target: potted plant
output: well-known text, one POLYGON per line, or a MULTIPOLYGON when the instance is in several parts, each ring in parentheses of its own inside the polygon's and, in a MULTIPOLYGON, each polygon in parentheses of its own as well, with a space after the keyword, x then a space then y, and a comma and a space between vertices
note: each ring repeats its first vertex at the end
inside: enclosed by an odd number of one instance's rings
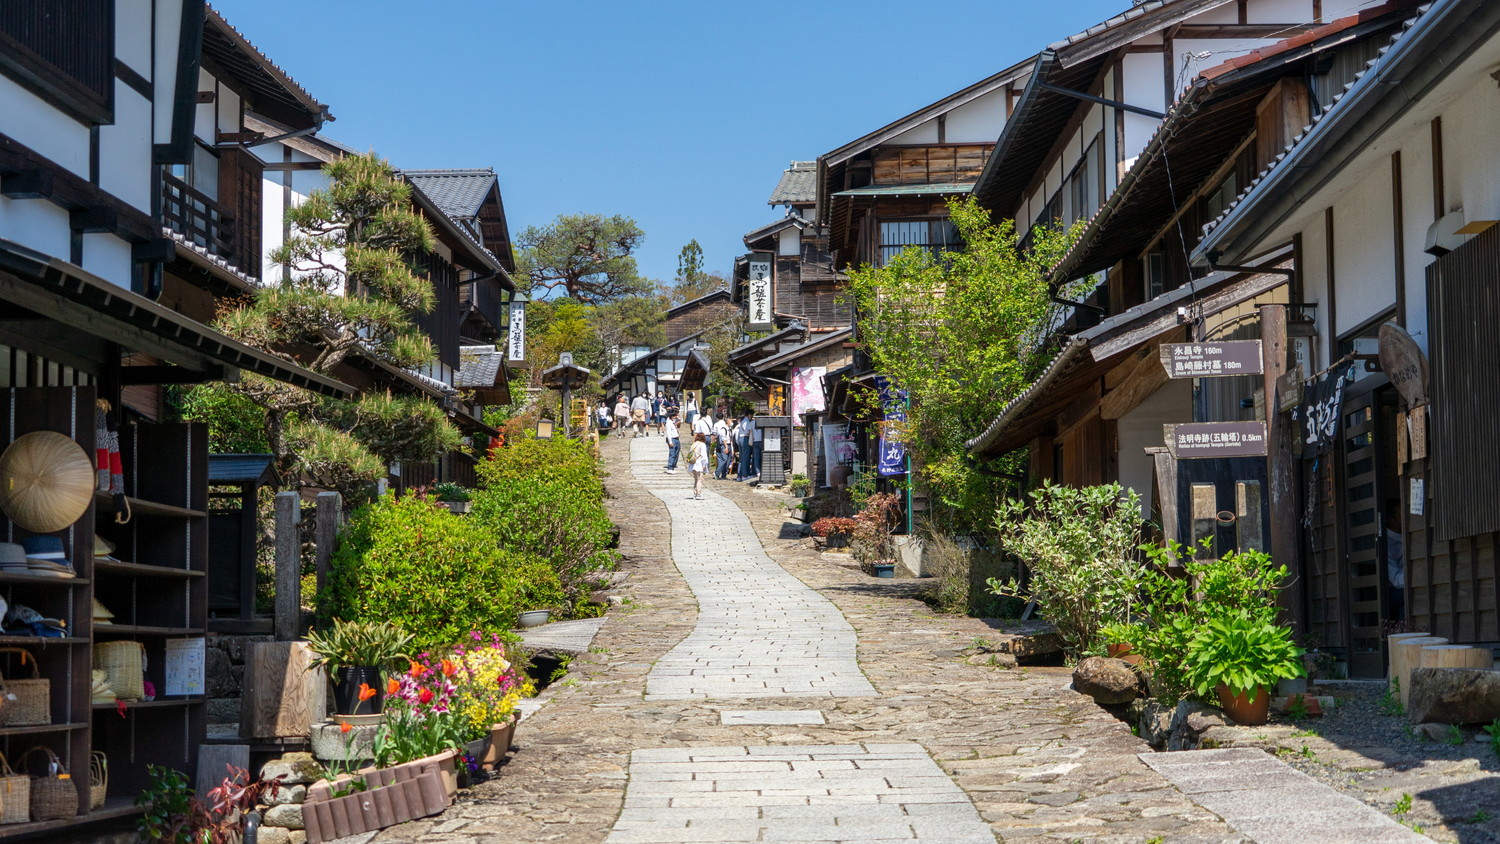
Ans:
POLYGON ((447 481, 435 484, 432 488, 432 493, 452 512, 456 514, 465 514, 470 512, 472 505, 472 491, 455 482, 447 481))
POLYGON ((382 670, 395 670, 406 658, 412 637, 392 625, 373 622, 347 622, 337 619, 327 631, 309 633, 307 643, 314 656, 308 668, 325 667, 333 683, 336 715, 358 715, 377 714, 381 712, 382 670))
POLYGON ((790 492, 793 496, 802 497, 806 496, 810 490, 811 486, 811 482, 807 475, 800 473, 794 473, 791 477, 789 483, 790 492))
POLYGON ((811 528, 814 536, 824 539, 828 548, 836 548, 847 547, 856 524, 853 518, 830 516, 818 519, 812 523, 811 528))
POLYGON ((517 705, 522 698, 534 694, 534 686, 523 670, 523 659, 496 634, 486 635, 476 631, 471 633, 469 642, 454 649, 452 657, 458 668, 452 678, 455 691, 451 705, 465 723, 466 735, 472 739, 483 737, 485 745, 478 759, 487 768, 492 769, 500 763, 511 746, 517 721, 517 705))
POLYGON ((1105 644, 1106 655, 1111 658, 1119 659, 1133 666, 1141 665, 1144 661, 1144 656, 1136 650, 1135 643, 1144 631, 1139 625, 1126 623, 1111 623, 1101 628, 1100 634, 1105 644))
POLYGON ((1256 725, 1265 723, 1269 713, 1271 690, 1279 680, 1304 676, 1303 650, 1294 644, 1290 630, 1272 622, 1245 614, 1210 619, 1193 637, 1188 644, 1185 668, 1197 694, 1204 696, 1214 689, 1226 714, 1239 725, 1256 725))

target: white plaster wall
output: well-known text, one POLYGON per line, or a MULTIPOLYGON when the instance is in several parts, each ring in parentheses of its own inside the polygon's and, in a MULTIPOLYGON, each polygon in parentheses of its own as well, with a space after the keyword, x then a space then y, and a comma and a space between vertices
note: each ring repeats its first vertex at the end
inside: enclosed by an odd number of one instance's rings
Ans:
POLYGON ((1238 11, 1236 2, 1228 2, 1186 20, 1185 23, 1192 25, 1205 24, 1238 23, 1238 11))
POLYGON ((70 229, 68 212, 49 202, 35 199, 10 199, 0 196, 0 238, 8 239, 35 250, 66 260, 70 254, 70 229))
POLYGON ((151 55, 151 43, 152 35, 151 0, 115 0, 115 57, 148 80, 152 78, 151 55))
POLYGON ((1191 379, 1170 381, 1140 405, 1119 419, 1117 425, 1119 482, 1125 488, 1134 490, 1142 497, 1142 517, 1149 517, 1154 476, 1154 459, 1143 451, 1148 447, 1159 447, 1163 445, 1162 425, 1190 420, 1192 415, 1191 379))
POLYGON ((936 121, 930 120, 894 137, 887 143, 896 144, 915 144, 938 143, 938 135, 936 121))
POLYGON ((154 114, 153 138, 155 143, 168 143, 171 139, 172 111, 170 105, 174 100, 177 71, 177 56, 180 37, 182 6, 184 0, 153 0, 156 8, 155 31, 155 73, 147 77, 153 80, 155 101, 163 105, 154 114))
POLYGON ((1302 261, 1299 267, 1303 301, 1319 305, 1313 310, 1317 339, 1316 363, 1320 368, 1333 359, 1328 356, 1333 344, 1328 322, 1326 256, 1326 239, 1322 213, 1320 212, 1306 220, 1301 231, 1302 239, 1302 261))
MULTIPOLYGON (((1166 104, 1164 91, 1162 55, 1154 53, 1126 54, 1121 60, 1123 100, 1130 104, 1157 111, 1165 111, 1166 104)), ((1158 120, 1141 115, 1127 112, 1125 116, 1123 160, 1128 163, 1133 161, 1149 141, 1159 124, 1158 120)))
POLYGON ((1391 207, 1391 180, 1388 166, 1373 169, 1335 202, 1334 210, 1335 248, 1335 287, 1337 298, 1337 316, 1336 335, 1346 332, 1395 304, 1393 226, 1391 207))
POLYGON ((1410 132, 1400 143, 1403 196, 1403 226, 1406 244, 1405 260, 1406 286, 1406 328, 1425 353, 1430 338, 1427 329, 1426 268, 1436 259, 1423 251, 1426 232, 1434 220, 1432 197, 1433 182, 1430 129, 1424 125, 1410 132))
POLYGON ((46 102, 5 77, 0 76, 0 128, 17 141, 85 179, 89 178, 89 131, 87 127, 67 116, 46 102))
MULTIPOLYGON (((215 125, 215 103, 200 103, 194 105, 194 133, 197 138, 210 145, 216 142, 215 125)), ((203 92, 216 92, 218 87, 216 78, 200 67, 196 91, 203 92)))
POLYGON ((241 99, 238 94, 226 86, 219 84, 216 102, 217 124, 219 131, 229 133, 236 133, 241 130, 240 117, 240 109, 241 99))
POLYGON ((1311 0, 1253 0, 1248 4, 1246 18, 1248 23, 1298 23, 1311 22, 1313 18, 1313 10, 1311 0))
POLYGON ((133 263, 130 244, 111 234, 103 233, 93 233, 83 235, 83 266, 86 270, 123 288, 130 289, 132 268, 133 263))
POLYGON ((778 254, 784 256, 796 256, 800 254, 801 231, 794 226, 780 232, 777 239, 778 243, 778 254))
POLYGON ((1495 139, 1500 136, 1500 95, 1493 80, 1485 78, 1464 90, 1443 112, 1442 127, 1444 150, 1445 196, 1450 211, 1462 207, 1466 220, 1500 220, 1500 163, 1495 158, 1495 139))
POLYGON ((1000 136, 1005 120, 1005 92, 1001 89, 984 95, 949 112, 945 121, 945 136, 948 143, 967 142, 993 142, 1000 136))
POLYGON ((263 282, 270 282, 280 278, 280 268, 269 259, 269 254, 283 244, 282 212, 283 190, 280 172, 266 171, 262 180, 262 209, 261 242, 263 251, 262 258, 261 278, 263 282))
POLYGON ((151 213, 152 173, 151 140, 152 111, 150 102, 124 83, 115 81, 115 123, 99 127, 99 145, 100 187, 147 214, 151 213))

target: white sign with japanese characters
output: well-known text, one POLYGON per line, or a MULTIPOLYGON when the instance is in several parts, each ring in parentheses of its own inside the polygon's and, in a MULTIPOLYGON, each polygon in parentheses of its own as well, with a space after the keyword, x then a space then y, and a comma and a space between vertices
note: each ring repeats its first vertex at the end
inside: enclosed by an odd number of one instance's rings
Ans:
POLYGON ((747 286, 748 322, 748 329, 752 331, 770 330, 774 327, 772 295, 771 262, 750 261, 749 265, 747 286))
POLYGON ((515 362, 524 361, 526 357, 525 330, 525 302, 511 302, 509 312, 509 327, 507 341, 507 358, 509 362, 515 362))

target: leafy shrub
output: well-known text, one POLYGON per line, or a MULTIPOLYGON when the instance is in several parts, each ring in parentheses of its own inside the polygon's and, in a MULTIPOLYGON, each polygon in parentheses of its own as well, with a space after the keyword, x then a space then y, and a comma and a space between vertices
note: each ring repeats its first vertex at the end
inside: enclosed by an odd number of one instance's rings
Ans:
POLYGON ((503 548, 545 561, 550 567, 570 607, 584 601, 601 579, 602 574, 613 569, 619 557, 610 547, 613 541, 613 527, 600 501, 587 498, 572 486, 561 483, 523 480, 505 480, 474 494, 470 518, 483 526, 503 548))
POLYGON ((935 610, 942 613, 967 614, 974 617, 995 618, 1017 617, 1025 603, 1013 597, 996 597, 985 588, 989 577, 1014 577, 1017 567, 1015 563, 996 551, 970 539, 960 539, 928 522, 921 525, 918 531, 922 544, 922 566, 925 574, 932 575, 924 581, 928 585, 922 597, 935 610))
POLYGON ((854 518, 831 516, 816 519, 811 525, 811 530, 814 535, 823 538, 833 535, 838 535, 848 538, 859 524, 854 518))
POLYGON ((355 511, 343 532, 332 562, 328 586, 319 597, 319 612, 325 619, 336 616, 351 621, 376 621, 396 625, 414 636, 413 648, 441 648, 458 643, 472 630, 507 630, 514 626, 519 611, 561 605, 567 600, 555 572, 544 559, 525 551, 502 549, 494 533, 483 522, 455 515, 433 501, 413 496, 398 498, 388 495, 355 511))
POLYGON ((1260 687, 1272 687, 1280 680, 1300 677, 1305 674, 1302 658, 1303 651, 1292 642, 1291 630, 1264 619, 1243 614, 1213 619, 1195 632, 1188 645, 1185 663, 1185 671, 1197 694, 1204 697, 1220 684, 1226 685, 1234 695, 1249 694, 1260 687))
POLYGON ((508 481, 536 483, 540 482, 557 483, 571 488, 577 496, 596 501, 603 501, 604 491, 598 462, 588 446, 582 442, 561 437, 539 440, 531 436, 510 438, 506 447, 493 449, 475 469, 482 487, 489 488, 508 481))
POLYGON ((1142 525, 1139 495, 1116 484, 1077 488, 1049 484, 1031 493, 1031 502, 1020 499, 1007 501, 998 509, 996 525, 1002 548, 1028 567, 1029 580, 991 578, 988 582, 994 595, 1030 598, 1057 630, 1066 652, 1075 658, 1099 647, 1099 630, 1105 624, 1130 622, 1145 564, 1139 552, 1142 525))

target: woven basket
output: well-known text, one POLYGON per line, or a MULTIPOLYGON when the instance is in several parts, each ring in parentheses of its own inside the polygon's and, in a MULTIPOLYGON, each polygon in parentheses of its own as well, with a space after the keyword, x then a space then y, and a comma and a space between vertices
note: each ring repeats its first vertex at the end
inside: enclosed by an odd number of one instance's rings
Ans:
POLYGON ((20 653, 23 667, 29 662, 32 672, 31 679, 6 679, 0 676, 0 725, 14 726, 51 724, 50 703, 50 680, 41 678, 36 659, 23 648, 0 648, 0 653, 20 653))
POLYGON ((35 746, 20 758, 19 763, 24 768, 29 757, 38 752, 44 753, 48 759, 44 775, 30 777, 30 814, 33 821, 60 819, 76 817, 78 810, 78 790, 67 770, 53 751, 46 746, 35 746))
POLYGON ((119 700, 142 700, 144 696, 145 645, 135 641, 108 641, 94 644, 92 656, 92 668, 108 671, 108 685, 119 700))
POLYGON ((2 753, 0 753, 0 825, 9 824, 26 823, 30 821, 30 778, 23 772, 19 774, 12 769, 2 753))
POLYGON ((108 768, 106 755, 101 751, 91 751, 90 758, 90 810, 96 810, 102 807, 105 802, 108 784, 108 768))

